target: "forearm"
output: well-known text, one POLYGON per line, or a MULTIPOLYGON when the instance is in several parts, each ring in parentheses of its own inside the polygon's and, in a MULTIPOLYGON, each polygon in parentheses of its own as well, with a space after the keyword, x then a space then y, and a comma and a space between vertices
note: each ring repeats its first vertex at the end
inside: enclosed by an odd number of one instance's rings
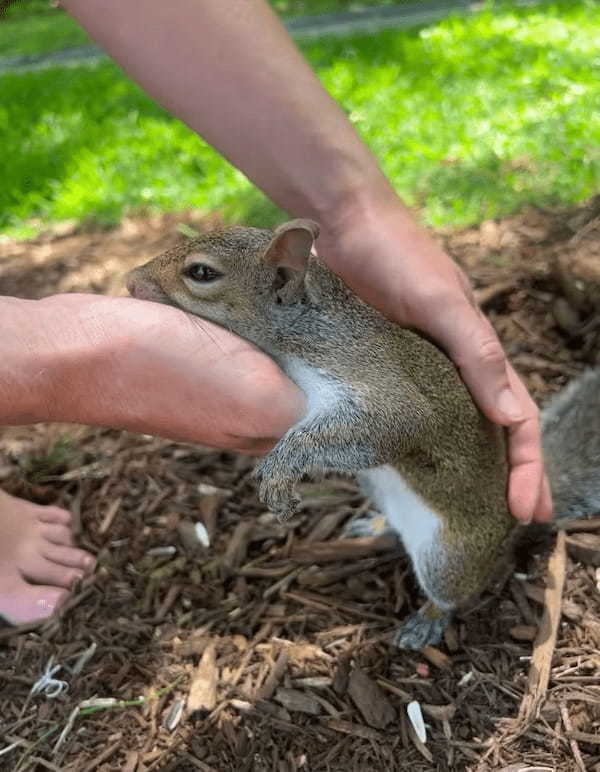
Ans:
POLYGON ((393 194, 377 163, 337 104, 331 99, 264 0, 144 0, 143 4, 116 0, 65 0, 63 4, 118 63, 154 98, 213 145, 282 208, 296 216, 314 217, 329 229, 346 211, 378 206, 393 194))
POLYGON ((304 396, 263 353, 221 328, 205 323, 198 325, 174 308, 127 298, 113 298, 91 295, 66 294, 35 301, 0 298, 0 426, 51 421, 113 427, 195 443, 250 452, 265 452, 305 411, 304 396))
POLYGON ((56 394, 58 383, 67 383, 71 359, 79 358, 83 369, 87 363, 81 359, 83 352, 79 341, 73 337, 64 335, 64 331, 57 328, 57 317, 51 303, 6 297, 0 297, 0 328, 2 332, 0 376, 0 425, 14 425, 56 420, 56 394))
POLYGON ((106 382, 115 358, 126 349, 127 331, 120 335, 119 324, 115 322, 115 299, 73 294, 52 296, 41 300, 26 300, 0 296, 0 328, 2 335, 0 346, 0 426, 52 421, 104 425, 118 425, 123 422, 127 400, 116 381, 110 392, 106 382))

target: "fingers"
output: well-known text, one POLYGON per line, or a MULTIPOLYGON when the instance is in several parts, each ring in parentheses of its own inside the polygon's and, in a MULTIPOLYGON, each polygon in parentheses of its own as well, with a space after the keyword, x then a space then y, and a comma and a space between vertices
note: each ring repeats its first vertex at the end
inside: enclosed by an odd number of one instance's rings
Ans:
POLYGON ((518 394, 524 393, 533 406, 524 420, 511 425, 508 430, 508 453, 510 469, 508 496, 509 508, 515 517, 525 523, 535 520, 539 522, 549 521, 552 517, 552 501, 549 483, 544 471, 539 416, 539 412, 527 394, 526 388, 513 369, 509 365, 509 376, 513 390, 518 394))

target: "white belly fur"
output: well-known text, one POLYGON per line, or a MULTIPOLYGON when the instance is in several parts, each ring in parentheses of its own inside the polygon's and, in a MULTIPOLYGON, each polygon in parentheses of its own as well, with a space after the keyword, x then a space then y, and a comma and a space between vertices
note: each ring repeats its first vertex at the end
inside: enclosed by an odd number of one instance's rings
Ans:
POLYGON ((362 471, 361 475, 368 481, 369 491, 375 505, 385 516, 390 526, 398 533, 418 572, 419 555, 431 546, 441 525, 441 520, 416 493, 412 491, 397 470, 388 465, 362 471))
MULTIPOLYGON (((419 555, 430 547, 441 524, 441 520, 407 484, 397 470, 387 464, 375 468, 363 470, 360 475, 368 480, 371 496, 376 506, 386 518, 391 527, 397 532, 412 560, 418 575, 419 573, 419 555)), ((325 371, 310 365, 295 356, 279 357, 279 363, 287 374, 304 392, 307 398, 307 412, 298 425, 309 421, 317 415, 329 412, 348 393, 349 389, 337 382, 325 371)))
POLYGON ((349 389, 336 382, 326 371, 308 364, 297 357, 292 356, 278 357, 279 364, 286 373, 299 387, 305 394, 307 398, 307 412, 299 424, 307 422, 318 415, 330 412, 340 400, 348 393, 349 389))

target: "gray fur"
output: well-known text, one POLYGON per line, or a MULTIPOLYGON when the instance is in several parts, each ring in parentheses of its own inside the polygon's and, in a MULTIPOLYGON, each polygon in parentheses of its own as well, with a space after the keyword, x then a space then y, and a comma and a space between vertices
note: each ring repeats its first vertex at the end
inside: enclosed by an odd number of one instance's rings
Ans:
POLYGON ((552 490, 557 519, 587 517, 600 511, 600 370, 590 370, 574 381, 553 400, 542 413, 542 430, 544 455, 552 490))
MULTIPOLYGON (((351 474, 389 464, 441 522, 432 545, 413 557, 414 568, 425 593, 436 605, 438 616, 419 614, 397 638, 401 646, 421 646, 438 640, 451 610, 481 591, 491 572, 496 557, 516 523, 507 509, 506 494, 508 472, 504 431, 487 420, 475 406, 453 363, 435 345, 411 330, 400 328, 361 300, 318 259, 306 257, 306 269, 292 271, 284 249, 278 266, 278 240, 295 227, 293 223, 276 232, 241 227, 197 238, 166 253, 131 273, 137 295, 171 304, 215 322, 248 339, 272 356, 302 389, 311 378, 317 395, 304 418, 287 433, 257 466, 261 499, 283 519, 298 505, 294 486, 305 475, 331 470, 351 474), (196 292, 184 278, 183 266, 190 255, 211 262, 225 277, 205 292, 196 292)), ((577 381, 543 413, 544 445, 558 517, 584 516, 600 509, 600 372, 594 372, 577 381)))

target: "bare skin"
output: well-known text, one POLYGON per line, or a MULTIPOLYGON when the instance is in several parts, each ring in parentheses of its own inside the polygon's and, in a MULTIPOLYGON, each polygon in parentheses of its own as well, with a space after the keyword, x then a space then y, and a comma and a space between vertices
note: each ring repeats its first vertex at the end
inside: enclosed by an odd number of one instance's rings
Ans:
POLYGON ((0 521, 2 525, 2 541, 0 547, 0 615, 13 625, 46 618, 65 602, 74 583, 94 568, 95 561, 92 555, 73 546, 70 514, 62 509, 50 506, 39 506, 10 496, 0 490, 0 521))
MULTIPOLYGON (((31 301, 0 297, 0 329, 4 330, 0 348, 0 425, 56 421, 115 427, 252 454, 265 452, 304 413, 304 396, 269 359, 249 344, 208 323, 199 324, 175 309, 131 299, 72 294, 31 301)), ((15 624, 46 618, 68 598, 72 583, 94 568, 94 557, 73 545, 69 513, 59 508, 38 506, 0 493, 0 617, 15 624)))

